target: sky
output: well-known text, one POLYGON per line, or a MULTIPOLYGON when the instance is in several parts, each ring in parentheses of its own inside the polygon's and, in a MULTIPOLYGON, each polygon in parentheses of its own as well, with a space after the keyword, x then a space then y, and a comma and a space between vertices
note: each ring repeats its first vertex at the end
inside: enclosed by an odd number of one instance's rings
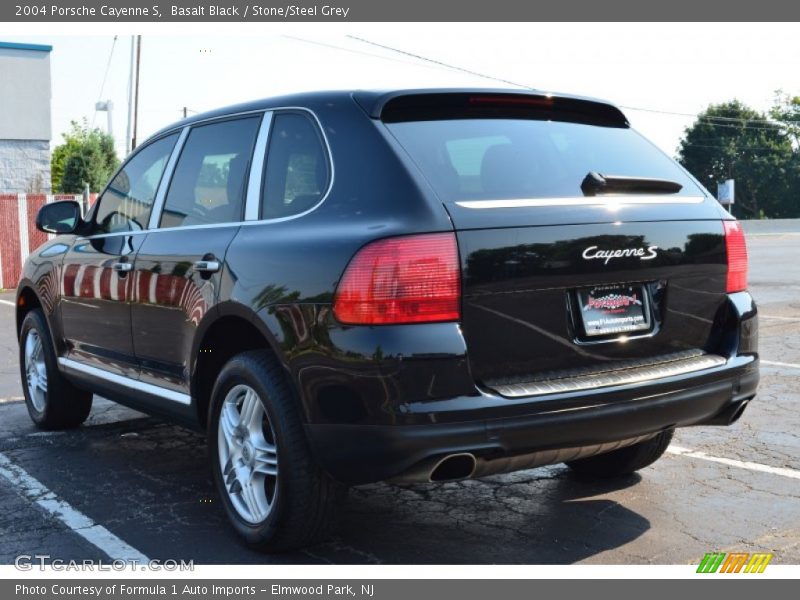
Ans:
MULTIPOLYGON (((306 90, 468 86, 510 87, 502 83, 413 58, 353 38, 358 38, 543 91, 563 92, 603 98, 621 106, 634 126, 670 155, 674 155, 685 127, 710 104, 736 98, 757 109, 768 110, 777 89, 800 95, 800 24, 545 24, 355 24, 174 26, 138 26, 143 32, 140 80, 139 140, 180 118, 185 106, 190 114, 261 97, 306 90)), ((87 118, 90 124, 106 129, 106 113, 94 113, 97 99, 114 101, 113 130, 121 156, 125 152, 131 37, 137 26, 114 30, 106 24, 88 28, 70 27, 81 34, 48 35, 38 28, 28 35, 0 35, 2 41, 52 44, 53 145, 59 143, 71 120, 87 118)))

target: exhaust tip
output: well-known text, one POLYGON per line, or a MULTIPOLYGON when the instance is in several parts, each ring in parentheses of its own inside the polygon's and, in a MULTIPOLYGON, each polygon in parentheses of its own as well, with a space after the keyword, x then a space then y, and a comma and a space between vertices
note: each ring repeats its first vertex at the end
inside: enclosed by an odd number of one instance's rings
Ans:
POLYGON ((738 421, 742 415, 749 404, 749 400, 744 400, 746 401, 741 402, 732 416, 728 424, 732 424, 738 421))
POLYGON ((753 397, 752 396, 736 402, 725 407, 721 411, 711 418, 703 422, 702 424, 709 425, 730 426, 739 420, 753 397))
POLYGON ((431 482, 444 482, 461 480, 470 478, 475 471, 477 462, 475 456, 469 453, 461 453, 449 455, 443 458, 435 465, 430 474, 429 478, 431 482))

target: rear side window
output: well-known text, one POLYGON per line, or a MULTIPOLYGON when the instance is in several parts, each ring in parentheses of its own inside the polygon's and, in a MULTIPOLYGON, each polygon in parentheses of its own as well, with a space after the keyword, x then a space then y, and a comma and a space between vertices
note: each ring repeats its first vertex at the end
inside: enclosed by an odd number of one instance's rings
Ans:
POLYGON ((314 207, 323 197, 328 187, 330 174, 327 155, 320 133, 311 118, 306 113, 276 113, 273 120, 266 160, 265 179, 262 187, 261 218, 266 219, 285 217, 299 214, 314 207))
POLYGON ((170 184, 160 222, 160 228, 235 222, 243 220, 243 204, 251 156, 261 118, 256 116, 204 125, 192 128, 182 150, 170 184))
POLYGON ((452 120, 395 122, 386 125, 416 163, 443 201, 471 200, 582 197, 581 183, 590 171, 607 175, 666 179, 682 184, 681 195, 704 195, 700 189, 681 168, 639 134, 626 127, 608 127, 600 125, 542 120, 504 119, 456 119, 452 120))
POLYGON ((95 219, 97 233, 110 233, 141 230, 147 228, 152 206, 167 162, 179 135, 173 134, 157 140, 142 148, 126 163, 113 179, 99 201, 95 219))

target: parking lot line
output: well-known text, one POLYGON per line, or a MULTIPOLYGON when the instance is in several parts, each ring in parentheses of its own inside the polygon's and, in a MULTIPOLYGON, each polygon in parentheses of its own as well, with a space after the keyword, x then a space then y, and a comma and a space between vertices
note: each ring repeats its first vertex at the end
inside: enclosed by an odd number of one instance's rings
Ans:
POLYGON ((763 360, 763 359, 759 362, 764 365, 773 366, 783 367, 796 369, 800 369, 800 364, 787 363, 775 361, 763 360))
POLYGON ((741 461, 733 459, 711 456, 701 451, 697 451, 673 445, 669 445, 667 452, 676 455, 690 457, 740 468, 782 476, 796 479, 800 479, 800 471, 782 467, 775 467, 747 461, 741 461))
POLYGON ((800 317, 789 317, 773 315, 769 315, 759 314, 759 318, 763 319, 772 320, 780 320, 789 321, 800 322, 800 317))
POLYGON ((7 480, 26 497, 43 509, 50 515, 64 524, 75 533, 104 552, 113 560, 137 561, 138 564, 147 564, 150 559, 129 545, 102 526, 97 524, 88 517, 58 497, 40 482, 10 460, 4 454, 0 452, 0 475, 7 480))

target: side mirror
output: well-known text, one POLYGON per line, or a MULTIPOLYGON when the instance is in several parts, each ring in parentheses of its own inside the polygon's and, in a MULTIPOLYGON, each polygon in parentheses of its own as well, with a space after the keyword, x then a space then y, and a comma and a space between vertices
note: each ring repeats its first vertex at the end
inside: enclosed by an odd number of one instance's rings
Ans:
POLYGON ((66 200, 46 204, 39 210, 36 220, 36 227, 43 232, 57 234, 66 234, 75 232, 82 223, 81 205, 78 202, 70 200, 66 200))

